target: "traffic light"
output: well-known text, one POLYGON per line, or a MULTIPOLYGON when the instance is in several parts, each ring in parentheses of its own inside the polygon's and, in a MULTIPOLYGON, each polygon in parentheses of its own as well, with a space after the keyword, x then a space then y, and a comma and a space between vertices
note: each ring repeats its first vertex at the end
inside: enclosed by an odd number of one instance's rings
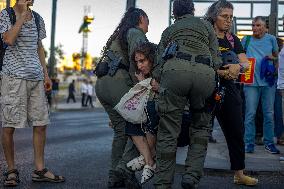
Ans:
POLYGON ((83 24, 81 26, 79 30, 79 33, 84 32, 90 32, 91 31, 88 26, 93 22, 94 18, 93 16, 84 16, 83 20, 83 24))

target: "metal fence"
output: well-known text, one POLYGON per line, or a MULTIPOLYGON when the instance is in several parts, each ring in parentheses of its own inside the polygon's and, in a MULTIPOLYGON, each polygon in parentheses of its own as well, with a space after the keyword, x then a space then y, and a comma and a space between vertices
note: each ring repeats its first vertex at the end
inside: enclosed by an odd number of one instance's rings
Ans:
MULTIPOLYGON (((236 7, 236 5, 241 5, 241 7, 245 7, 250 10, 249 11, 249 15, 241 16, 243 15, 237 14, 240 16, 235 17, 234 22, 235 34, 236 32, 239 36, 246 35, 252 33, 251 29, 253 28, 251 26, 252 20, 255 16, 256 10, 259 6, 264 6, 270 9, 271 9, 271 5, 272 1, 270 0, 230 0, 233 4, 236 7)), ((280 15, 284 9, 284 0, 278 0, 278 6, 273 8, 277 8, 277 13, 279 9, 280 10, 281 10, 277 16, 278 17, 278 21, 277 26, 273 25, 275 26, 273 27, 278 27, 278 36, 284 39, 284 35, 282 15, 280 15)), ((194 0, 195 6, 197 8, 203 5, 208 4, 208 6, 212 3, 216 2, 216 0, 194 0)), ((172 10, 172 6, 173 0, 170 0, 169 17, 169 25, 173 23, 172 10)), ((237 10, 238 12, 237 8, 235 11, 235 14, 237 10)), ((262 15, 265 16, 269 16, 267 15, 262 15)), ((197 15, 200 16, 202 15, 197 15)))

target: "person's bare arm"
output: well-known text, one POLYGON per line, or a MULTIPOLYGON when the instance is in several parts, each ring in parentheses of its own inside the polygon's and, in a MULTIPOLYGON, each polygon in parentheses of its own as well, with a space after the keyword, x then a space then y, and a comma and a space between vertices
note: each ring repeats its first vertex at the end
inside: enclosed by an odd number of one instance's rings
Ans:
POLYGON ((44 74, 44 82, 45 88, 47 91, 51 90, 52 83, 50 78, 49 77, 46 65, 45 56, 44 49, 41 41, 39 42, 38 43, 38 51, 40 62, 42 66, 44 74))
POLYGON ((15 24, 7 31, 4 33, 3 34, 3 41, 8 45, 14 45, 15 42, 20 32, 22 25, 28 20, 32 18, 31 15, 31 10, 29 9, 28 8, 27 4, 30 3, 31 0, 19 0, 18 5, 17 5, 19 10, 21 11, 18 16, 18 19, 17 19, 15 24))

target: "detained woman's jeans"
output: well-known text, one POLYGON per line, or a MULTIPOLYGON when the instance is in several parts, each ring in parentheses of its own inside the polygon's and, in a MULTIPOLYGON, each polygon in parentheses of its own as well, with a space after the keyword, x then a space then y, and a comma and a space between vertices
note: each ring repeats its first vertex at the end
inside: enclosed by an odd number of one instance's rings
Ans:
POLYGON ((251 86, 245 86, 244 88, 244 92, 246 103, 245 122, 245 136, 244 140, 246 145, 250 144, 254 145, 255 143, 255 135, 256 131, 255 126, 255 117, 257 108, 259 101, 260 97, 261 98, 263 114, 263 128, 264 144, 266 145, 274 143, 273 139, 274 135, 274 110, 275 90, 276 90, 275 86, 269 87, 270 86, 265 87, 251 86))

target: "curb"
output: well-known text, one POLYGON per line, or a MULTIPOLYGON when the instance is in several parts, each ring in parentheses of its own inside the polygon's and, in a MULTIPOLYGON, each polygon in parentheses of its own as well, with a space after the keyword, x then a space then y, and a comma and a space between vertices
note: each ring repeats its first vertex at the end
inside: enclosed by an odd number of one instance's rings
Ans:
MULTIPOLYGON (((215 176, 232 175, 235 173, 233 172, 235 171, 226 169, 210 168, 206 168, 206 166, 203 170, 205 175, 215 176)), ((244 170, 245 173, 249 175, 259 175, 266 176, 264 175, 275 176, 284 176, 284 170, 280 171, 281 170, 271 171, 266 171, 248 170, 244 170)), ((177 164, 176 165, 176 172, 181 173, 185 173, 185 165, 177 164)))
POLYGON ((62 109, 57 109, 51 110, 52 113, 61 112, 74 112, 78 111, 85 112, 102 112, 105 110, 102 108, 78 108, 64 109, 60 108, 62 109))

